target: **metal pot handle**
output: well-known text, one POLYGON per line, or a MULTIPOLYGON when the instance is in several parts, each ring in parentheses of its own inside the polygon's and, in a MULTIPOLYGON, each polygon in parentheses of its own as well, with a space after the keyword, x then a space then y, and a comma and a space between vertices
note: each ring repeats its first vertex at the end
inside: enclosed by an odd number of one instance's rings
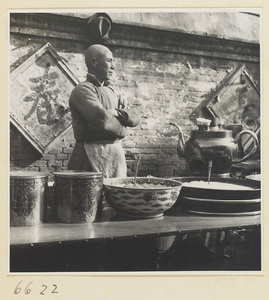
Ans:
POLYGON ((234 138, 234 142, 237 143, 238 143, 239 147, 243 147, 242 142, 242 137, 244 134, 248 134, 252 136, 253 138, 254 145, 250 152, 243 157, 243 158, 235 160, 232 161, 232 164, 236 164, 244 161, 256 152, 259 144, 259 141, 257 136, 253 131, 249 130, 243 130, 234 138))

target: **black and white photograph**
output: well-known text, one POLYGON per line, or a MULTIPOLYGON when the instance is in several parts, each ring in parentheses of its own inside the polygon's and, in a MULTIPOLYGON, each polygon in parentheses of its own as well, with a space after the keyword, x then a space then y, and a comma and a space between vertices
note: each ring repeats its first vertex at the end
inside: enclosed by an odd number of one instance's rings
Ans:
POLYGON ((11 10, 8 14, 8 82, 9 146, 8 271, 9 275, 42 274, 139 275, 222 274, 263 274, 262 121, 262 65, 261 52, 262 10, 250 8, 230 9, 143 9, 11 10))

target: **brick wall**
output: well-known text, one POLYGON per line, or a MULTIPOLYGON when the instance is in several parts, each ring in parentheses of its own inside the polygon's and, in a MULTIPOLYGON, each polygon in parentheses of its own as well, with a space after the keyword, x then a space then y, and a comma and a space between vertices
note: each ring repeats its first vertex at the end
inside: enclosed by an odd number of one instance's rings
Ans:
MULTIPOLYGON (((116 71, 115 86, 116 92, 122 94, 124 98, 133 103, 140 106, 142 123, 136 128, 130 129, 129 134, 124 140, 128 170, 128 176, 134 175, 137 155, 141 156, 141 163, 138 176, 150 175, 163 177, 178 176, 182 174, 185 168, 185 161, 176 155, 177 130, 170 125, 170 121, 178 123, 187 134, 195 127, 194 117, 199 116, 199 104, 210 97, 219 84, 234 70, 239 66, 245 64, 257 83, 259 84, 259 62, 255 60, 242 58, 239 53, 230 56, 225 53, 221 55, 209 55, 207 51, 200 50, 198 54, 185 48, 184 53, 169 51, 152 46, 147 49, 139 45, 135 47, 128 47, 115 43, 111 43, 110 47, 114 54, 116 61, 116 71)), ((51 172, 65 169, 73 148, 74 142, 72 130, 58 142, 52 150, 42 156, 23 136, 12 124, 10 130, 10 163, 11 169, 24 169, 51 172)), ((11 71, 13 70, 46 43, 50 42, 59 55, 61 55, 77 78, 83 82, 86 72, 82 53, 87 45, 81 41, 63 40, 49 36, 22 34, 13 32, 10 39, 12 51, 10 57, 11 71)))

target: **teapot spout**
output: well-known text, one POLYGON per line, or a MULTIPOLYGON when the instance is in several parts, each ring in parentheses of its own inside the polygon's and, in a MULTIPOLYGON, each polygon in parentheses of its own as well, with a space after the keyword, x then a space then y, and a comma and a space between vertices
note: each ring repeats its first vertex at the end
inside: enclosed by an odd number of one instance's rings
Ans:
POLYGON ((183 157, 185 157, 185 152, 184 154, 185 146, 185 142, 183 132, 180 126, 179 125, 172 122, 170 122, 170 124, 176 127, 177 127, 178 131, 179 131, 177 147, 177 152, 178 156, 183 157))

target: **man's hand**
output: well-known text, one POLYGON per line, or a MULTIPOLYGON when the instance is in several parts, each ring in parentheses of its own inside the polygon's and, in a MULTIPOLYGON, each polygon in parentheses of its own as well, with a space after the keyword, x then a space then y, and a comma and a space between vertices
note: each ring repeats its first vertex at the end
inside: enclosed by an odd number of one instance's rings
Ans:
POLYGON ((122 109, 121 109, 117 108, 119 109, 114 110, 116 109, 112 109, 106 110, 119 120, 120 123, 124 126, 126 126, 126 120, 128 119, 128 115, 126 111, 122 109))
POLYGON ((118 108, 121 109, 127 109, 129 107, 129 103, 123 98, 122 98, 120 94, 118 97, 118 108))
POLYGON ((118 115, 118 111, 115 109, 108 109, 110 110, 106 110, 114 116, 117 117, 118 115))

